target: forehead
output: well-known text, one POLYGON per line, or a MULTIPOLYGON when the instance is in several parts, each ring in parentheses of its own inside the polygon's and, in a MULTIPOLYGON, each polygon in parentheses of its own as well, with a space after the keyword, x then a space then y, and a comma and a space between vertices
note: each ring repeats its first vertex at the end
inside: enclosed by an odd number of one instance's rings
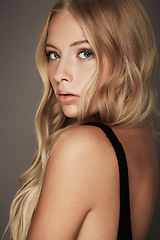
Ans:
POLYGON ((58 40, 59 44, 62 40, 62 42, 66 41, 70 41, 72 42, 80 40, 85 40, 86 38, 81 27, 77 21, 71 13, 66 11, 62 11, 62 12, 55 14, 51 20, 49 25, 48 30, 47 42, 55 41, 58 40))

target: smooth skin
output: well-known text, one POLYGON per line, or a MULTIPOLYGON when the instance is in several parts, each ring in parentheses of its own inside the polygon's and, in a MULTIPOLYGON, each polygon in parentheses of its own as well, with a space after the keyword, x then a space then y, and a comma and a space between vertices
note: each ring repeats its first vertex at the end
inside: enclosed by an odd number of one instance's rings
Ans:
MULTIPOLYGON (((113 147, 103 131, 96 127, 80 125, 68 128, 60 137, 63 137, 59 142, 59 135, 54 141, 58 143, 54 149, 47 165, 41 193, 37 208, 34 214, 27 240, 105 240, 116 240, 118 231, 120 202, 119 197, 119 171, 116 156, 113 147)), ((153 211, 157 194, 158 182, 158 172, 154 133, 151 126, 138 127, 140 128, 112 128, 123 146, 126 154, 128 167, 130 192, 131 216, 133 235, 133 240, 142 240, 145 236, 152 218, 153 211)), ((74 42, 86 40, 80 27, 72 15, 66 11, 54 16, 50 24, 46 49, 47 53, 52 51, 53 55, 49 55, 49 61, 48 74, 55 93, 58 88, 64 88, 80 96, 85 86, 90 80, 96 68, 96 61, 93 56, 89 59, 85 53, 79 54, 79 49, 83 46, 69 46, 74 42), (70 24, 75 31, 79 31, 80 35, 76 34, 72 34, 70 24), (63 35, 63 29, 69 28, 65 32, 65 38, 63 35), (56 41, 59 35, 61 41, 56 41), (56 55, 58 50, 60 57, 56 55), (70 37, 72 41, 68 41, 70 37)), ((67 117, 77 117, 78 100, 70 104, 62 104, 62 108, 67 117)), ((109 62, 107 57, 106 58, 104 70, 101 81, 109 72, 109 62)), ((90 49, 89 43, 85 42, 83 48, 90 49)), ((93 111, 96 111, 96 100, 93 104, 93 111)))
MULTIPOLYGON (((91 81, 97 68, 97 64, 95 55, 82 30, 80 26, 73 16, 68 12, 62 12, 62 13, 55 15, 51 21, 49 27, 47 40, 46 47, 46 52, 49 58, 48 73, 49 78, 56 96, 58 97, 57 91, 68 92, 68 91, 78 96, 72 103, 64 103, 60 102, 62 108, 65 115, 71 118, 76 118, 78 113, 78 107, 80 98, 83 92, 86 87, 91 81)), ((105 54, 103 54, 103 72, 101 78, 100 86, 104 83, 110 72, 110 64, 109 57, 105 54)), ((98 90, 94 98, 90 113, 93 114, 97 111, 97 100, 98 90)))

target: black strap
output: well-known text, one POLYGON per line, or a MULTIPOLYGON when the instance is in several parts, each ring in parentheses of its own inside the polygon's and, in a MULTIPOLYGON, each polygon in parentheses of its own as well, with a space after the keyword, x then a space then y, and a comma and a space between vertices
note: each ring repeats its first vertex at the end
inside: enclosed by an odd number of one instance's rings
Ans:
POLYGON ((104 124, 99 122, 90 122, 83 124, 86 125, 92 125, 101 128, 106 135, 110 141, 115 151, 117 158, 119 167, 120 185, 120 212, 119 227, 117 240, 132 240, 132 232, 131 223, 130 208, 129 191, 129 187, 128 170, 126 158, 124 150, 121 144, 111 128, 104 124))

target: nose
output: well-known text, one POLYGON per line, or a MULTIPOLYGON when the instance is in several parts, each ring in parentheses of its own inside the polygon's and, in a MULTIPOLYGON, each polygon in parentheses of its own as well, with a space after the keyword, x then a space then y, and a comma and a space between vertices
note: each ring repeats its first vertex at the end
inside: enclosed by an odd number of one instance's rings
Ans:
POLYGON ((71 63, 70 63, 67 61, 61 59, 61 61, 60 59, 57 65, 57 67, 54 74, 54 79, 58 82, 64 81, 71 82, 73 79, 72 70, 71 63))

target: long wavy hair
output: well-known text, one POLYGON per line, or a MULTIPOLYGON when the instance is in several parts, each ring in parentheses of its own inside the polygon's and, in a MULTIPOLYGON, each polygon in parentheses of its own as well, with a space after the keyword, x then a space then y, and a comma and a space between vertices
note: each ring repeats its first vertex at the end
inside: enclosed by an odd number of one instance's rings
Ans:
POLYGON ((144 124, 153 120, 156 112, 155 92, 153 88, 153 80, 152 76, 155 68, 157 51, 156 48, 155 40, 150 21, 141 3, 137 0, 59 0, 50 12, 47 18, 38 46, 36 56, 37 66, 43 82, 44 89, 42 98, 37 112, 35 121, 38 143, 38 149, 36 153, 31 166, 25 173, 20 176, 20 188, 13 201, 11 206, 9 224, 11 240, 25 240, 29 230, 32 218, 38 202, 46 166, 48 160, 50 155, 50 147, 53 139, 63 129, 71 124, 70 120, 65 116, 55 96, 47 74, 48 62, 45 51, 48 27, 50 22, 54 15, 64 10, 69 11, 76 19, 82 28, 87 39, 94 51, 97 63, 97 69, 95 75, 85 90, 80 101, 78 118, 72 121, 77 123, 90 120, 89 109, 98 86, 102 70, 102 48, 110 56, 111 70, 109 75, 100 90, 98 97, 98 112, 96 117, 99 121, 103 122, 112 127, 120 126, 123 127, 130 126, 134 127, 144 124))

